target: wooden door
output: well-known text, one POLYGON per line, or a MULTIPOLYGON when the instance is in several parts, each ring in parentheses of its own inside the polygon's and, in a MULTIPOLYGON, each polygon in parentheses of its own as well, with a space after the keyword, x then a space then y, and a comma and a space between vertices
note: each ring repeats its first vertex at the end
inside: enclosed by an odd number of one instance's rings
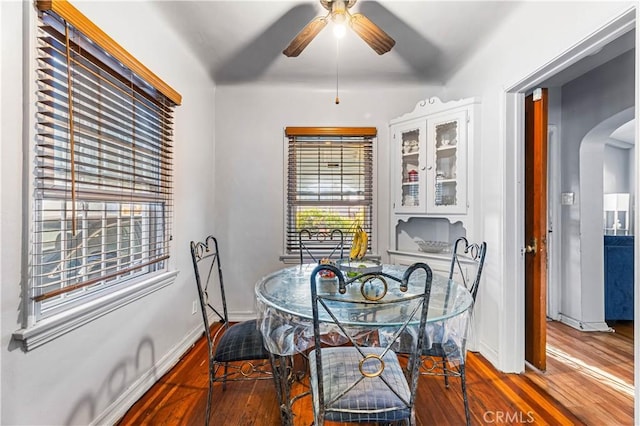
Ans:
POLYGON ((547 100, 548 96, 547 89, 536 89, 533 94, 526 97, 525 104, 525 265, 525 359, 535 367, 541 370, 546 370, 546 298, 547 276, 547 100))

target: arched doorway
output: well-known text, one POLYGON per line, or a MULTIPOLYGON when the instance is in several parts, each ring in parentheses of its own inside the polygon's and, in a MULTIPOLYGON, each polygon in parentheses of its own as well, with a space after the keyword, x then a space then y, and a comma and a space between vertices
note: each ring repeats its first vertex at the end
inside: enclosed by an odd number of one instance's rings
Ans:
MULTIPOLYGON (((579 272, 581 279, 571 288, 563 289, 580 299, 581 311, 580 321, 590 330, 605 331, 609 329, 605 321, 604 298, 604 267, 603 254, 604 250, 603 235, 603 200, 604 188, 603 175, 605 156, 605 147, 612 133, 624 124, 634 119, 634 108, 628 108, 599 123, 584 138, 580 147, 580 223, 580 258, 579 272)), ((571 286, 573 282, 566 282, 565 285, 571 286)))

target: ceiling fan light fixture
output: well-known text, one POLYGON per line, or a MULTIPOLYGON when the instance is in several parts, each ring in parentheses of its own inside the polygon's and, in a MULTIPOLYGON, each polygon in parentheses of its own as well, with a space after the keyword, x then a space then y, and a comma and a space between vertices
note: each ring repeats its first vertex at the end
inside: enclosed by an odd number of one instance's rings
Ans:
POLYGON ((334 21, 341 19, 342 21, 346 20, 347 7, 344 0, 336 0, 331 3, 331 14, 334 21))
POLYGON ((346 26, 350 17, 348 15, 347 9, 344 0, 337 0, 331 3, 331 9, 330 13, 331 19, 333 23, 333 30, 335 37, 339 39, 343 37, 346 32, 346 26))
POLYGON ((339 39, 343 38, 346 32, 346 25, 347 24, 334 22, 333 26, 333 30, 334 36, 338 39, 339 39))

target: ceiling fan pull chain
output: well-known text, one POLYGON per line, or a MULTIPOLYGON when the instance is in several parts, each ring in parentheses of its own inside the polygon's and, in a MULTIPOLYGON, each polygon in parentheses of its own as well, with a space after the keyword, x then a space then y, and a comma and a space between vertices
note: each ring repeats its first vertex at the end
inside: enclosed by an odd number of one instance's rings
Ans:
POLYGON ((340 102, 338 93, 339 87, 339 39, 336 38, 336 93, 335 104, 339 104, 340 102))

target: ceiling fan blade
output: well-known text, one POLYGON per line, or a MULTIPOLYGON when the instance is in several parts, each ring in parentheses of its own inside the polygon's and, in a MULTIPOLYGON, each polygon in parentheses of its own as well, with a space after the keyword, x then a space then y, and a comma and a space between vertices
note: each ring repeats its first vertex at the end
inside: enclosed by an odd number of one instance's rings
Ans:
POLYGON ((349 23, 352 29, 372 48, 380 55, 390 51, 395 44, 395 40, 388 35, 380 28, 365 16, 359 13, 356 13, 351 15, 349 23))
POLYGON ((306 25, 296 36, 285 50, 282 53, 288 57, 297 57, 304 49, 317 35, 327 24, 328 20, 326 16, 321 16, 315 18, 306 25))

